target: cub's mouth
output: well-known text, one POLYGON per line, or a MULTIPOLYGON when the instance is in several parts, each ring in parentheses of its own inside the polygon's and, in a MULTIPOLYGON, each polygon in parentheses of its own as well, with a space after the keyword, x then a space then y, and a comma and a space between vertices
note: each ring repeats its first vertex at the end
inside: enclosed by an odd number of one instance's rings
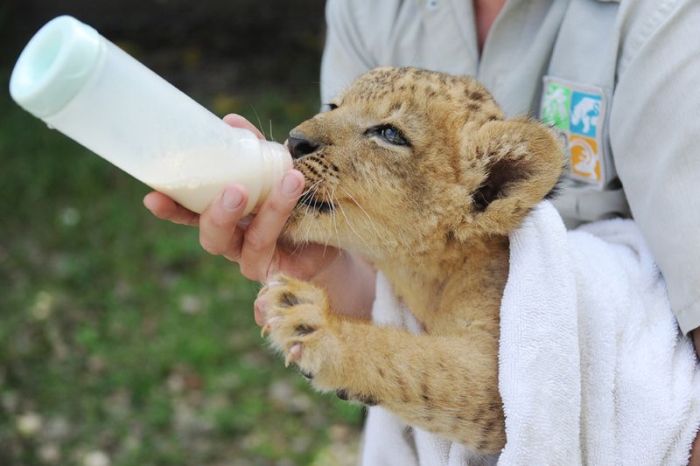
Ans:
POLYGON ((336 207, 331 203, 314 197, 312 193, 304 193, 300 198, 297 205, 304 205, 312 209, 321 213, 325 213, 332 212, 336 207))

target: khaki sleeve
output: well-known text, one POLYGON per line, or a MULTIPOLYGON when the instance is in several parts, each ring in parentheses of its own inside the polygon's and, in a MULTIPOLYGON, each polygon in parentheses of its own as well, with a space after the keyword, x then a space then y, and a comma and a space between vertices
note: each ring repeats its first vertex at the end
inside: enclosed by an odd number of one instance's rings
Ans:
POLYGON ((370 5, 374 2, 365 2, 349 0, 328 0, 326 6, 326 12, 327 32, 321 68, 321 96, 323 105, 327 103, 353 81, 358 76, 376 66, 366 43, 366 35, 361 31, 362 25, 372 25, 371 19, 367 18, 362 7, 366 3, 370 5))
POLYGON ((696 0, 643 2, 650 11, 638 12, 637 19, 621 23, 625 36, 618 72, 618 81, 611 110, 610 135, 615 162, 634 217, 638 223, 666 280, 672 308, 684 333, 700 326, 700 42, 698 36, 700 21, 700 2, 696 0))

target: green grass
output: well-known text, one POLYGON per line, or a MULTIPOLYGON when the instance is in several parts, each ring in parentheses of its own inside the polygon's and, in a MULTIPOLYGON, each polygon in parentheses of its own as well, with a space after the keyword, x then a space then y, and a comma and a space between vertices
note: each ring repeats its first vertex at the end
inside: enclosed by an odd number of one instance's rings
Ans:
MULTIPOLYGON (((303 380, 266 349, 252 318, 251 304, 258 287, 240 276, 235 265, 201 251, 195 230, 152 219, 140 202, 147 188, 17 108, 3 97, 0 101, 0 357, 0 461, 1 465, 84 464, 104 453, 112 465, 308 465, 331 440, 329 432, 356 432, 363 416, 358 408, 312 392, 303 380)), ((249 96, 213 96, 208 102, 220 113, 238 110, 253 121, 272 122, 275 136, 281 140, 290 127, 313 113, 318 105, 310 89, 309 96, 292 96, 268 90, 249 96)))

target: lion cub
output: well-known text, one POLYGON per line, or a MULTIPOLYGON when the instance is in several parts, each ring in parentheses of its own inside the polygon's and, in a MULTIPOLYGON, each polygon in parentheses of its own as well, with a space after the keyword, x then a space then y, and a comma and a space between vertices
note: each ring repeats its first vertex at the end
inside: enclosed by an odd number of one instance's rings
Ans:
POLYGON ((527 213, 553 189, 562 172, 564 158, 558 140, 545 126, 527 119, 507 120, 488 92, 473 79, 410 68, 378 68, 360 77, 323 112, 296 127, 287 140, 297 168, 305 174, 308 189, 288 222, 285 235, 293 242, 323 242, 362 255, 387 277, 396 295, 422 325, 423 335, 336 315, 330 308, 324 291, 312 284, 278 275, 261 292, 258 302, 267 319, 263 330, 274 346, 301 369, 315 387, 390 410, 407 423, 461 443, 482 454, 496 453, 505 445, 504 419, 497 381, 500 302, 507 277, 509 250, 508 233, 517 228, 527 213))

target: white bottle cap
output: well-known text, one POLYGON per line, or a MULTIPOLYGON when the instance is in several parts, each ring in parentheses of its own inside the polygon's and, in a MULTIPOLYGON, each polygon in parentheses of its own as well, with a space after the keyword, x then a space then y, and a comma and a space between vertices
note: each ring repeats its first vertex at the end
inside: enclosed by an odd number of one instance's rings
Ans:
POLYGON ((10 83, 10 94, 19 105, 36 117, 45 118, 58 112, 75 96, 86 83, 99 60, 102 52, 102 40, 96 30, 69 16, 60 16, 47 23, 34 35, 22 52, 12 72, 10 83))

